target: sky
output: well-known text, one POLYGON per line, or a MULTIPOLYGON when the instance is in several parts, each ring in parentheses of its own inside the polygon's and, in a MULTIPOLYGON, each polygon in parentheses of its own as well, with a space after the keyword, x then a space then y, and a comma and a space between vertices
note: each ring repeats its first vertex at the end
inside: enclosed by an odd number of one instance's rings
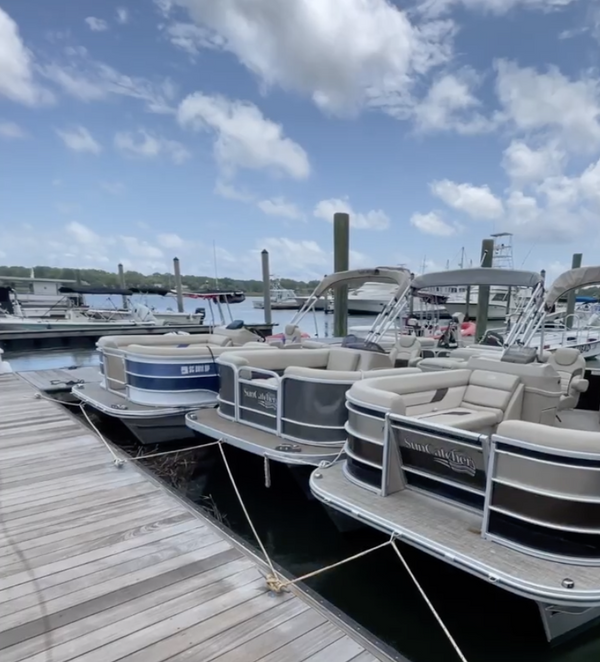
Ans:
POLYGON ((572 252, 583 252, 584 264, 600 263, 600 0, 76 0, 0 0, 0 264, 115 269, 118 262, 145 273, 170 271, 174 255, 180 258, 183 273, 260 279, 260 250, 269 249, 272 272, 280 277, 319 278, 332 270, 333 213, 349 212, 351 220, 351 267, 406 265, 417 272, 456 267, 462 252, 477 265, 482 240, 494 232, 512 232, 516 268, 547 269, 550 278, 569 268, 572 252))

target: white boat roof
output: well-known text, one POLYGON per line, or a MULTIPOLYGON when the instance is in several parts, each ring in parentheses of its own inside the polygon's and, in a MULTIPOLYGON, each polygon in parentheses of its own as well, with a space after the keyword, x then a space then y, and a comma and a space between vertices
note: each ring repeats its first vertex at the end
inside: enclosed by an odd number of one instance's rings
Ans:
POLYGON ((600 284, 600 266, 588 266, 569 270, 560 275, 554 282, 546 295, 545 302, 546 307, 550 308, 565 294, 573 290, 592 285, 600 284))
POLYGON ((411 284, 412 291, 436 287, 459 286, 497 286, 534 288, 544 281, 540 273, 499 268, 494 268, 476 267, 478 268, 459 269, 428 273, 414 278, 411 284))

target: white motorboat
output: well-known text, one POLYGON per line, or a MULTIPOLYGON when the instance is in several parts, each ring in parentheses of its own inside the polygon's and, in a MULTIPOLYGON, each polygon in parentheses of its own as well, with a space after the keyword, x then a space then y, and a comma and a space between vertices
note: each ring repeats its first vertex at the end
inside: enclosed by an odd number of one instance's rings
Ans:
POLYGON ((74 396, 101 413, 121 420, 141 444, 158 444, 194 436, 185 425, 184 417, 186 413, 199 407, 214 407, 217 403, 219 379, 215 358, 239 345, 251 342, 252 349, 269 348, 252 331, 232 323, 233 328, 218 327, 210 334, 182 334, 109 336, 100 338, 96 345, 100 358, 100 371, 103 377, 99 384, 76 385, 72 390, 74 396))
POLYGON ((396 374, 395 357, 384 352, 377 343, 408 303, 405 295, 410 283, 410 273, 400 269, 377 268, 347 271, 327 276, 317 287, 306 303, 286 327, 285 336, 295 342, 282 343, 285 350, 275 349, 259 352, 249 352, 242 348, 221 355, 217 359, 221 379, 217 411, 200 410, 186 416, 190 428, 212 438, 223 439, 229 443, 266 458, 292 465, 316 464, 334 459, 340 453, 344 440, 344 425, 347 413, 344 403, 344 393, 353 383, 372 374, 396 374), (298 324, 310 313, 321 296, 331 288, 341 285, 359 285, 367 281, 391 282, 395 285, 385 308, 373 323, 371 332, 363 342, 356 343, 352 337, 340 347, 312 341, 303 341, 298 324))
POLYGON ((440 361, 437 371, 369 378, 355 382, 347 392, 346 458, 331 466, 319 466, 310 477, 310 489, 315 496, 344 515, 382 531, 440 560, 535 603, 538 609, 540 628, 552 643, 600 620, 600 518, 600 432, 600 393, 586 394, 586 409, 580 408, 583 393, 589 391, 585 360, 577 348, 561 346, 548 355, 542 355, 545 339, 544 322, 558 299, 570 291, 600 282, 600 266, 571 270, 559 277, 544 297, 542 283, 536 285, 528 310, 523 312, 497 356, 476 352, 462 362, 440 361), (526 345, 538 332, 543 337, 538 350, 526 345))
MULTIPOLYGON (((270 305, 272 310, 297 310, 299 307, 297 300, 296 293, 291 289, 282 287, 280 280, 276 278, 271 279, 269 295, 270 299, 270 305)), ((257 309, 264 309, 264 302, 262 298, 253 300, 253 307, 257 309)))

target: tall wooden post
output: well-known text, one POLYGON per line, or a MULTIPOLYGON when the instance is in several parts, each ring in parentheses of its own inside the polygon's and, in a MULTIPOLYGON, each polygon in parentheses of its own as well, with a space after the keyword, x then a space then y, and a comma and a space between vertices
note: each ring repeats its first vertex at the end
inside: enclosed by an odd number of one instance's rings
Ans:
MULTIPOLYGON (((350 219, 348 213, 335 213, 333 222, 334 236, 334 272, 348 271, 349 267, 349 235, 350 219)), ((342 285, 335 288, 334 303, 334 335, 337 337, 345 337, 348 332, 348 285, 342 285)))
MULTIPOLYGON (((486 332, 489 312, 489 306, 490 286, 478 285, 478 298, 476 324, 476 341, 478 342, 482 339, 486 332)), ((494 239, 484 239, 482 242, 481 259, 480 263, 482 267, 488 268, 492 267, 493 261, 494 239)))
MULTIPOLYGON (((119 284, 120 288, 124 290, 127 289, 126 284, 123 265, 119 262, 118 267, 119 284)), ((129 305, 129 301, 127 295, 122 295, 122 302, 123 308, 127 310, 129 305)))
POLYGON ((270 275, 269 254, 267 250, 263 249, 261 253, 263 289, 263 298, 264 318, 265 324, 272 325, 271 299, 270 286, 270 275))
MULTIPOLYGON (((568 294, 566 314, 566 325, 569 329, 573 328, 574 314, 576 301, 577 291, 572 289, 568 294)), ((582 264, 582 253, 578 253, 572 256, 572 269, 580 268, 582 264)))
POLYGON ((177 303, 178 312, 183 313, 184 311, 183 295, 181 278, 180 265, 179 259, 176 256, 173 261, 175 283, 177 303))

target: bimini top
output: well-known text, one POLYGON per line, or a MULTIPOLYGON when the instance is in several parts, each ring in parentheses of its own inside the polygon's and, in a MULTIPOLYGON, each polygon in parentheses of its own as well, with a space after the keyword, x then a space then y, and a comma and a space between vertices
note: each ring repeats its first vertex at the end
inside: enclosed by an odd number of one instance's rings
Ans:
POLYGON ((425 274, 416 277, 412 280, 411 289, 415 292, 424 288, 455 286, 497 286, 534 288, 544 281, 539 273, 533 272, 494 268, 477 267, 477 268, 450 270, 425 274))
POLYGON ((351 287, 358 287, 367 282, 379 282, 392 283, 397 285, 399 290, 404 290, 410 284, 411 278, 411 274, 407 269, 388 267, 376 267, 378 268, 359 269, 337 272, 324 277, 311 296, 316 297, 322 296, 328 289, 340 285, 347 285, 351 287))
POLYGON ((63 294, 111 295, 121 295, 130 296, 134 294, 153 294, 165 296, 171 293, 169 289, 158 287, 148 286, 125 288, 97 286, 80 285, 74 286, 64 286, 59 288, 59 292, 63 294))
POLYGON ((575 289, 593 285, 600 284, 600 266, 590 266, 569 270, 560 275, 554 282, 547 294, 545 300, 545 305, 547 309, 551 309, 561 296, 575 289))

